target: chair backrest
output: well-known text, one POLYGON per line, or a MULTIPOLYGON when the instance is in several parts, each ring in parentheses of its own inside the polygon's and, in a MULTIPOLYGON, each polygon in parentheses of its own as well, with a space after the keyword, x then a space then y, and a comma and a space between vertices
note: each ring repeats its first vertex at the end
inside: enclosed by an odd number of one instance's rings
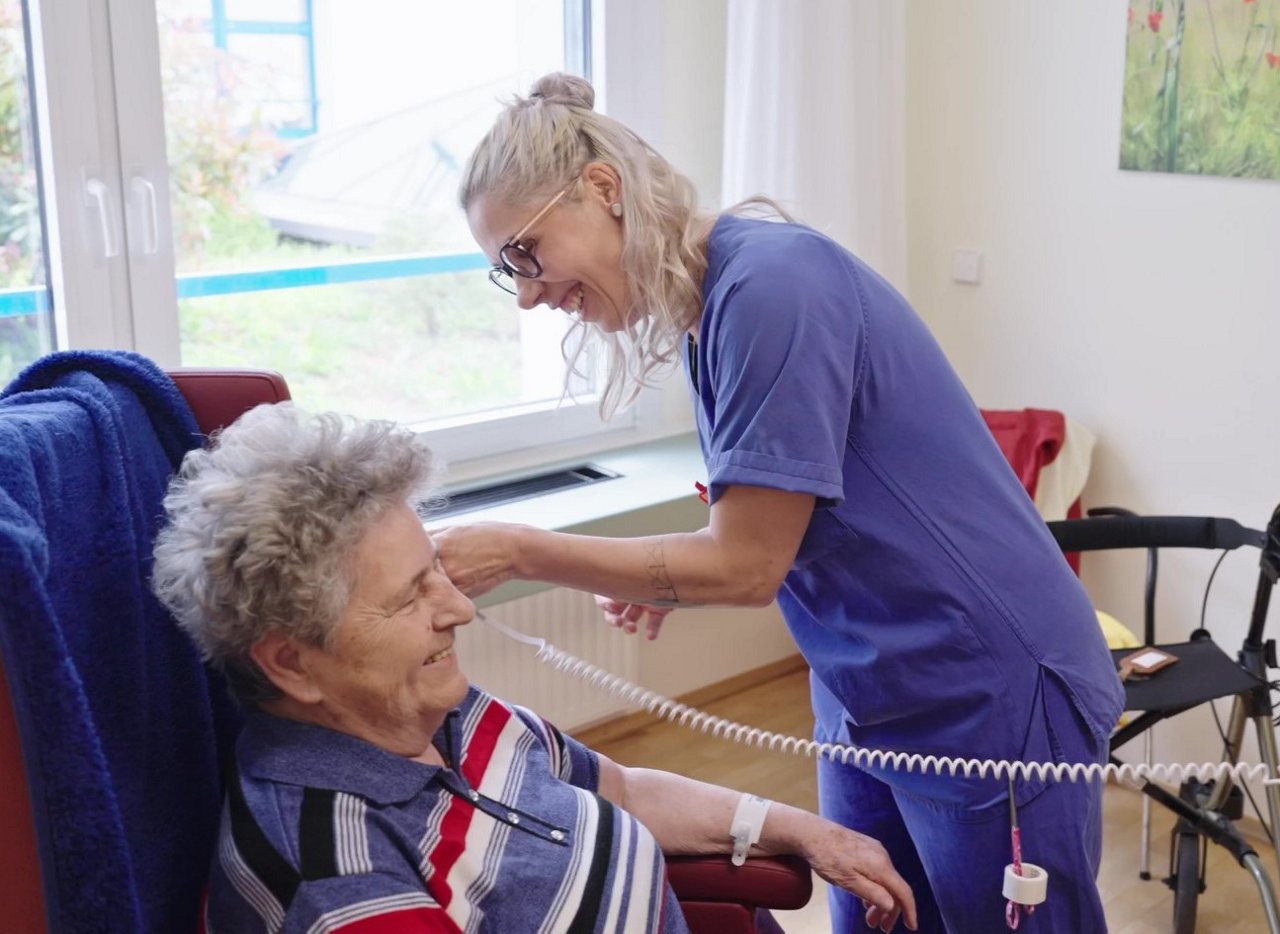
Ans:
POLYGON ((185 368, 169 372, 190 406, 201 431, 208 435, 232 423, 242 414, 257 405, 287 401, 292 397, 283 377, 275 371, 185 368))
MULTIPOLYGON (((21 739, 14 708, 24 700, 12 696, 3 661, 0 656, 0 842, 0 904, 4 910, 3 928, 41 934, 49 929, 36 830, 21 739)), ((257 370, 214 370, 194 369, 170 372, 191 407, 200 430, 207 435, 227 425, 244 412, 258 404, 286 401, 291 397, 284 379, 276 372, 257 370)))

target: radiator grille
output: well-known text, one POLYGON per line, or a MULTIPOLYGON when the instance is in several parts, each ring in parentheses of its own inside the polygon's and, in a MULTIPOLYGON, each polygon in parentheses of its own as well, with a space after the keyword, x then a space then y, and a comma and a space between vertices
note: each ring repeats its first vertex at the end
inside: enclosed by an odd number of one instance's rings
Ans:
POLYGON ((441 518, 476 510, 495 505, 513 502, 564 489, 596 483, 616 478, 619 474, 589 463, 572 467, 451 493, 442 507, 431 512, 432 518, 441 518))
MULTIPOLYGON (((631 710, 626 704, 576 678, 560 673, 536 659, 534 648, 507 637, 478 621, 458 630, 459 661, 472 682, 499 697, 531 708, 562 729, 573 730, 631 710)), ((484 612, 511 627, 542 638, 553 645, 634 682, 639 678, 639 639, 608 626, 590 594, 564 589, 555 589, 487 608, 484 612)))

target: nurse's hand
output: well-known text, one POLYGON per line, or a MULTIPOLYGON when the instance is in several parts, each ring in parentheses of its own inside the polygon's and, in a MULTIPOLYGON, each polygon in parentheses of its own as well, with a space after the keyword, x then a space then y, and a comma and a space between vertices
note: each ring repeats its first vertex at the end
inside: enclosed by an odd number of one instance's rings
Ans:
POLYGON ((488 592, 514 577, 516 563, 515 530, 520 527, 502 523, 481 523, 473 525, 452 527, 432 532, 431 536, 436 549, 437 558, 452 583, 467 596, 473 598, 488 592))
POLYGON ((604 614, 607 623, 615 627, 620 628, 629 634, 635 634, 642 620, 644 621, 647 639, 651 641, 657 638, 666 616, 670 614, 675 607, 660 607, 644 604, 625 603, 597 595, 595 601, 604 614))

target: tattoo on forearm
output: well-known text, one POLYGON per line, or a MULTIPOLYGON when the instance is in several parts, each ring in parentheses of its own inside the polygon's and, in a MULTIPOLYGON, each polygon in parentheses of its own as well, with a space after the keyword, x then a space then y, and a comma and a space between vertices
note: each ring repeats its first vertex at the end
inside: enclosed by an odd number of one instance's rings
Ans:
POLYGON ((655 597, 654 604, 667 605, 676 605, 680 602, 674 585, 666 569, 663 543, 659 541, 645 546, 646 569, 649 575, 650 588, 655 597))

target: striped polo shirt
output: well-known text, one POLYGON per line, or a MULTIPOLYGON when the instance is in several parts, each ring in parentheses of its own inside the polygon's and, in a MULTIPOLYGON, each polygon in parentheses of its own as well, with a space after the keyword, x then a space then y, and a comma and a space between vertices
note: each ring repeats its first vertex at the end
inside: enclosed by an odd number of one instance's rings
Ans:
POLYGON ((251 715, 237 745, 238 781, 231 783, 223 813, 218 850, 211 871, 206 923, 210 934, 237 932, 551 932, 687 932, 686 924, 666 879, 663 857, 651 833, 635 818, 597 795, 599 764, 594 753, 526 709, 508 705, 473 687, 433 740, 450 767, 431 766, 399 756, 347 734, 260 713, 251 715))

